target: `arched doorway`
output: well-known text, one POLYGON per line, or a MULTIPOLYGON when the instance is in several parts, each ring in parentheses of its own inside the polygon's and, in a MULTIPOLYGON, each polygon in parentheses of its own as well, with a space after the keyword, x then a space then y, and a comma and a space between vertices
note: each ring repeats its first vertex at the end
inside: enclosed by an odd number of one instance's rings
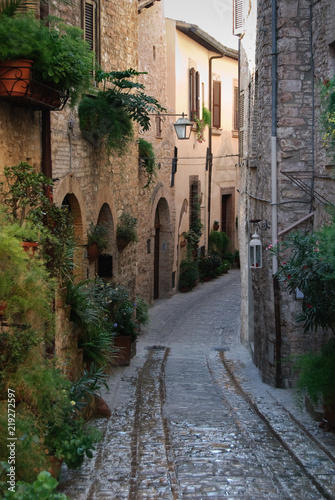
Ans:
POLYGON ((155 231, 154 244, 154 299, 167 297, 171 294, 172 282, 172 249, 173 245, 171 243, 172 233, 171 235, 170 214, 168 204, 165 198, 161 198, 158 203, 155 213, 154 226, 155 231))
POLYGON ((112 278, 115 274, 113 259, 114 245, 114 225, 112 213, 110 207, 107 203, 104 203, 101 208, 99 214, 97 224, 106 225, 107 227, 107 233, 108 245, 103 254, 99 256, 97 263, 97 272, 100 277, 107 278, 112 278))
POLYGON ((80 206, 78 200, 74 194, 68 193, 64 198, 62 202, 62 206, 66 206, 72 215, 74 227, 74 233, 77 246, 73 256, 74 274, 79 276, 84 274, 83 265, 83 257, 82 252, 80 246, 83 242, 83 227, 81 211, 80 206))

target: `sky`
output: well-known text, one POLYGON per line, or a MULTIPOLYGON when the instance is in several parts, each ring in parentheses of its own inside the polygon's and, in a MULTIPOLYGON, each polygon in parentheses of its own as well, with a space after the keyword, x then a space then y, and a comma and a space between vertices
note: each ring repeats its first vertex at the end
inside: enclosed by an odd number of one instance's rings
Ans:
POLYGON ((238 38, 232 35, 232 0, 164 0, 165 16, 174 19, 198 25, 203 30, 209 34, 225 46, 238 49, 238 38))

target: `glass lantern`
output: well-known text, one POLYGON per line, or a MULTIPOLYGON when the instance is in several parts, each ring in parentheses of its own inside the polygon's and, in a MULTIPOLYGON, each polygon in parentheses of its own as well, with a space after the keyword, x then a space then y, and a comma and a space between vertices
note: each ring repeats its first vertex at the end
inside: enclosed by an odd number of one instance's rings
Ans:
POLYGON ((249 244, 249 256, 250 268, 255 269, 262 268, 262 247, 260 239, 258 234, 254 233, 251 240, 249 244))

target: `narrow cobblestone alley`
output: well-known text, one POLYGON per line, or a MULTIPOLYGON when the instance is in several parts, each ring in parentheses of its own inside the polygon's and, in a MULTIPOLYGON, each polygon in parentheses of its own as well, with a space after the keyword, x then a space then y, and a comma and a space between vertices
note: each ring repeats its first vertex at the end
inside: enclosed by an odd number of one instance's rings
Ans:
POLYGON ((111 419, 96 421, 104 434, 103 440, 98 446, 93 459, 86 461, 79 471, 63 471, 60 490, 74 500, 95 500, 214 499, 331 499, 335 499, 335 435, 319 429, 317 424, 305 412, 301 413, 294 404, 291 391, 272 388, 262 383, 246 349, 239 344, 240 279, 239 270, 231 270, 228 274, 198 287, 189 294, 178 294, 170 299, 157 301, 151 311, 150 326, 138 337, 137 352, 129 367, 115 368, 110 381, 110 392, 103 395, 112 411, 111 419))

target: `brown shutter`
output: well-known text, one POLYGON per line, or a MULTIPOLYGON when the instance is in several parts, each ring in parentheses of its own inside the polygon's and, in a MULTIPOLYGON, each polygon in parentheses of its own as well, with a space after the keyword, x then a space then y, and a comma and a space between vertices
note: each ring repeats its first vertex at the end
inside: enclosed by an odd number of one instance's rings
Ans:
POLYGON ((219 81, 213 81, 213 119, 212 124, 213 128, 220 128, 221 124, 221 82, 219 81))
POLYGON ((234 109, 233 126, 234 130, 239 130, 239 89, 238 87, 234 87, 234 109))
POLYGON ((190 101, 190 112, 189 116, 191 121, 194 121, 194 113, 196 112, 195 99, 195 69, 191 67, 190 72, 190 88, 189 86, 190 94, 189 93, 190 101))
POLYGON ((86 1, 85 4, 85 25, 84 29, 85 35, 85 39, 89 44, 92 51, 96 51, 96 21, 95 23, 96 15, 96 7, 94 3, 86 1))
POLYGON ((195 85, 196 89, 195 98, 195 107, 197 114, 198 118, 200 118, 200 75, 198 71, 196 73, 196 80, 195 85))

